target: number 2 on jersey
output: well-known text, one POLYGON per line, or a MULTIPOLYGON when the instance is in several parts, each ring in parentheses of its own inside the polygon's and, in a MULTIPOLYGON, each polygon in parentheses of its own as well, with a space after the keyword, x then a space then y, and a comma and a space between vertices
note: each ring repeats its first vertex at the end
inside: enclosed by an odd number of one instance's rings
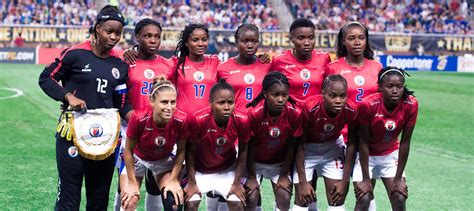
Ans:
POLYGON ((247 101, 251 101, 253 98, 253 89, 251 87, 247 87, 245 90, 245 98, 247 101))
POLYGON ((303 85, 304 90, 303 91, 303 96, 307 96, 306 95, 308 92, 310 87, 310 83, 308 82, 304 82, 303 85))
POLYGON ((203 98, 205 91, 206 85, 202 84, 193 84, 193 86, 195 90, 195 97, 198 98, 203 98))
POLYGON ((358 92, 356 96, 356 102, 361 102, 362 100, 363 95, 364 97, 364 89, 360 88, 357 88, 357 92, 358 92))

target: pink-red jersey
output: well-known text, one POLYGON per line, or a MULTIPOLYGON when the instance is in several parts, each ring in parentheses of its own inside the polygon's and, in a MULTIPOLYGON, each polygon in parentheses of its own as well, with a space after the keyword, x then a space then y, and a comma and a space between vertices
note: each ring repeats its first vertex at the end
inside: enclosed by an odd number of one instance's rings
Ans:
POLYGON ((338 139, 341 134, 341 131, 347 123, 349 125, 357 123, 357 116, 358 112, 356 104, 349 100, 347 102, 343 110, 335 117, 330 117, 327 113, 324 107, 324 99, 322 95, 317 95, 309 98, 306 103, 307 111, 307 120, 305 121, 307 124, 305 128, 307 128, 306 135, 305 143, 325 143, 335 141, 338 139))
POLYGON ((247 143, 250 138, 250 124, 247 115, 239 111, 235 110, 229 119, 225 129, 218 127, 215 121, 210 106, 195 113, 192 125, 190 127, 192 132, 190 140, 190 144, 194 144, 195 148, 194 155, 195 169, 200 172, 205 173, 215 173, 225 170, 231 166, 236 162, 236 158, 237 152, 234 144, 238 141, 241 143, 247 143))
POLYGON ((262 82, 265 76, 270 70, 271 64, 264 64, 258 59, 254 64, 246 65, 242 65, 237 62, 236 58, 232 58, 218 66, 218 78, 224 78, 227 82, 233 86, 235 93, 235 101, 236 109, 243 111, 247 110, 246 104, 250 102, 261 92, 262 88, 262 82))
POLYGON ((331 62, 329 54, 321 51, 313 50, 311 59, 307 61, 300 61, 293 55, 292 50, 287 50, 287 51, 273 59, 271 70, 282 72, 289 80, 290 86, 289 95, 299 103, 304 103, 307 98, 321 93, 322 85, 324 78, 324 72, 323 68, 329 63, 331 62))
POLYGON ((127 87, 129 91, 128 96, 132 106, 135 110, 139 110, 144 109, 149 107, 150 103, 149 96, 152 91, 152 85, 153 79, 161 75, 163 75, 169 79, 170 79, 172 71, 173 66, 172 61, 161 56, 157 55, 156 59, 150 60, 143 60, 137 59, 135 65, 131 65, 129 69, 129 79, 127 82, 127 87))
POLYGON ((418 112, 418 103, 415 97, 411 96, 406 100, 401 100, 395 109, 390 114, 386 109, 383 102, 383 97, 381 93, 376 93, 363 100, 359 107, 359 123, 362 125, 370 125, 370 136, 368 145, 369 147, 369 155, 374 156, 379 156, 386 155, 398 149, 399 147, 399 142, 398 137, 404 128, 415 126, 418 112))
MULTIPOLYGON (((183 75, 181 64, 177 71, 173 70, 173 74, 172 81, 174 81, 178 91, 177 102, 177 108, 183 111, 189 115, 191 115, 195 112, 209 105, 210 90, 217 81, 217 67, 220 62, 216 55, 209 56, 206 55, 203 62, 193 62, 187 56, 184 66, 184 73, 183 75)), ((173 58, 176 65, 177 63, 176 58, 173 58)))
POLYGON ((378 74, 382 68, 382 64, 378 62, 373 60, 365 59, 364 65, 361 67, 355 67, 351 66, 345 61, 345 57, 342 57, 329 64, 325 67, 325 77, 331 74, 339 74, 345 78, 347 82, 348 86, 347 95, 348 99, 358 104, 366 97, 377 92, 378 88, 377 82, 378 80, 378 74))
POLYGON ((255 155, 254 153, 255 162, 269 164, 274 164, 283 162, 286 157, 287 149, 285 146, 289 137, 301 137, 303 133, 303 127, 302 127, 304 116, 302 109, 299 105, 294 105, 288 102, 287 104, 282 112, 275 122, 272 119, 265 107, 265 102, 261 101, 257 106, 249 110, 249 118, 251 126, 251 132, 255 142, 255 155))
POLYGON ((173 151, 174 146, 178 140, 186 139, 189 135, 189 132, 187 116, 183 111, 176 110, 170 120, 164 128, 157 127, 153 120, 153 113, 152 109, 145 109, 147 110, 136 111, 133 113, 129 121, 127 131, 127 137, 137 140, 137 143, 134 149, 134 153, 143 160, 152 161, 156 161, 166 157, 173 151))

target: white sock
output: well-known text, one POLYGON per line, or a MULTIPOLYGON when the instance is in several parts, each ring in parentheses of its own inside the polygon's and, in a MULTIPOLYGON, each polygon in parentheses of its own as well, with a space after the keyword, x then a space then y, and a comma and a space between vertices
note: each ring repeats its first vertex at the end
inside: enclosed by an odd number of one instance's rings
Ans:
POLYGON ((121 200, 120 193, 116 191, 114 203, 114 211, 120 211, 121 205, 121 200))
POLYGON ((145 210, 150 211, 161 211, 162 209, 162 202, 161 195, 153 195, 146 193, 145 202, 145 210))
POLYGON ((308 207, 302 207, 295 204, 294 203, 292 211, 308 211, 308 207))
POLYGON ((318 207, 317 202, 312 202, 314 203, 310 203, 308 207, 308 210, 311 211, 318 211, 319 210, 318 207))
POLYGON ((369 206, 368 211, 376 211, 376 204, 375 199, 374 199, 370 201, 370 205, 369 206))
POLYGON ((263 211, 262 207, 261 206, 257 206, 256 209, 256 211, 263 211))
POLYGON ((227 202, 218 202, 218 211, 227 211, 229 210, 227 204, 227 202))
POLYGON ((206 197, 206 205, 207 211, 217 211, 218 209, 218 197, 214 198, 208 197, 206 197))
POLYGON ((331 211, 345 211, 345 209, 344 205, 340 205, 342 206, 328 206, 328 209, 326 210, 331 211))

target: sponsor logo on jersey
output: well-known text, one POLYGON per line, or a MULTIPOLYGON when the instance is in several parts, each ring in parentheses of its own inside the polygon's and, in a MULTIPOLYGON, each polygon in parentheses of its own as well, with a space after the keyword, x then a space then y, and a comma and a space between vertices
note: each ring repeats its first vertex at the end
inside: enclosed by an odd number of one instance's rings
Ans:
POLYGON ((218 137, 216 140, 216 144, 217 146, 221 146, 225 144, 226 142, 227 144, 227 139, 224 137, 218 137))
POLYGON ((153 70, 149 69, 145 69, 147 70, 144 70, 144 77, 148 79, 150 79, 154 78, 155 74, 153 70))
POLYGON ((311 76, 311 72, 307 69, 302 69, 300 72, 300 77, 304 80, 308 80, 311 76))
POLYGON ((90 65, 91 64, 87 64, 87 66, 86 64, 82 70, 82 72, 91 72, 90 65))
POLYGON ((324 125, 323 128, 325 132, 330 132, 334 129, 334 125, 329 123, 328 123, 324 125))
POLYGON ((286 69, 293 68, 297 66, 295 65, 286 65, 285 68, 286 69))
POLYGON ((385 126, 386 130, 390 132, 395 130, 396 128, 396 124, 395 122, 391 120, 387 120, 385 123, 385 126))
POLYGON ((203 81, 205 76, 203 72, 199 71, 197 71, 193 74, 193 78, 198 82, 199 82, 203 81))
POLYGON ((231 74, 239 73, 242 71, 238 70, 233 70, 228 73, 231 74))
POLYGON ((280 133, 281 133, 280 129, 276 127, 272 127, 271 129, 270 127, 269 133, 270 137, 275 138, 279 137, 280 133))
POLYGON ((78 152, 75 146, 72 146, 68 148, 68 152, 69 156, 73 158, 77 157, 78 153, 78 152))
POLYGON ((207 133, 213 132, 217 132, 217 130, 213 129, 209 129, 208 128, 207 133))
POLYGON ((244 80, 247 84, 251 84, 255 82, 255 76, 253 74, 249 73, 244 76, 244 80))
POLYGON ((160 136, 156 137, 154 141, 157 146, 160 147, 164 146, 166 143, 166 139, 164 137, 160 136))
POLYGON ((89 131, 89 135, 92 137, 98 137, 102 136, 103 132, 103 129, 101 125, 97 124, 94 124, 90 126, 89 131))
POLYGON ((358 75, 354 77, 354 83, 358 86, 363 86, 365 83, 365 78, 363 76, 359 75, 358 75))
POLYGON ((340 73, 340 75, 342 75, 347 73, 351 73, 351 70, 342 70, 340 73))
POLYGON ((112 71, 111 71, 113 76, 115 79, 119 79, 120 77, 120 73, 118 69, 114 67, 113 69, 112 67, 112 71))
POLYGON ((384 117, 384 115, 382 114, 381 114, 378 113, 373 116, 377 117, 384 117))
POLYGON ((153 128, 151 128, 145 127, 145 130, 148 131, 153 131, 153 128))

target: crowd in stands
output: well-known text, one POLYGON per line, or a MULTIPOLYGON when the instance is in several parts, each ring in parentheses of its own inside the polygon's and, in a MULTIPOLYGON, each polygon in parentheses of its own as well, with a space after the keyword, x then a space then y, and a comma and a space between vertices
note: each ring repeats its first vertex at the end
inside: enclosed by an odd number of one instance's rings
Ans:
POLYGON ((304 17, 312 20, 319 30, 339 30, 340 26, 351 21, 359 21, 365 24, 371 31, 380 32, 428 33, 468 34, 474 32, 470 23, 470 6, 468 0, 440 0, 436 1, 418 0, 365 0, 351 1, 347 0, 289 1, 286 2, 295 18, 304 17))

